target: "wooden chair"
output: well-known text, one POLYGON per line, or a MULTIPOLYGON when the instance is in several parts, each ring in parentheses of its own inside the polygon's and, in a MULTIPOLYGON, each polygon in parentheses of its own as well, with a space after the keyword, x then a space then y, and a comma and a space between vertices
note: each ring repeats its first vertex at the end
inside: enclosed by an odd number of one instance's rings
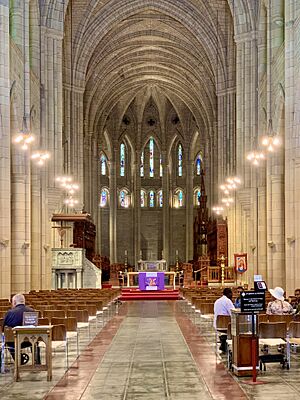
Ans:
POLYGON ((64 325, 66 329, 66 331, 67 339, 70 340, 74 338, 76 339, 77 357, 79 353, 79 342, 77 328, 77 319, 74 317, 67 317, 65 318, 52 318, 51 320, 51 324, 54 325, 64 325))
POLYGON ((38 318, 38 325, 45 326, 50 325, 49 318, 38 318))
POLYGON ((220 338, 222 342, 222 336, 227 336, 228 326, 231 321, 231 316, 223 315, 218 315, 216 321, 216 352, 218 355, 218 348, 219 338, 220 338))
POLYGON ((289 323, 293 320, 293 315, 289 314, 283 315, 276 315, 271 314, 269 315, 268 316, 268 321, 271 322, 286 322, 286 323, 288 327, 289 323))
POLYGON ((45 310, 43 313, 43 317, 46 318, 52 319, 53 318, 64 318, 65 316, 65 311, 63 310, 45 310))
MULTIPOLYGON (((289 346, 291 346, 293 347, 291 348, 296 350, 300 345, 300 322, 298 321, 292 321, 289 325, 288 338, 288 342, 289 350, 291 347, 289 346)), ((289 367, 290 365, 290 359, 289 357, 288 361, 289 367)), ((288 352, 288 356, 290 353, 291 352, 288 352)))
POLYGON ((266 363, 279 362, 282 366, 282 368, 287 367, 289 370, 289 361, 290 357, 289 350, 289 346, 286 346, 287 328, 287 322, 263 322, 259 324, 259 345, 264 347, 262 349, 263 354, 259 356, 260 364, 260 369, 264 368, 266 371, 266 363), (284 349, 279 353, 273 354, 269 353, 269 347, 278 347, 284 349))
POLYGON ((269 315, 264 313, 265 314, 258 314, 258 322, 260 323, 264 322, 268 322, 268 319, 269 315))
POLYGON ((76 318, 77 322, 77 328, 80 329, 84 328, 88 328, 88 335, 90 338, 90 332, 89 315, 87 310, 86 309, 84 310, 68 310, 67 313, 67 317, 72 317, 76 318))
POLYGON ((69 365, 68 352, 68 344, 67 333, 66 328, 64 324, 61 324, 57 325, 53 325, 52 328, 52 348, 55 352, 58 348, 64 346, 64 350, 66 355, 66 360, 65 358, 66 364, 66 368, 67 370, 69 365))

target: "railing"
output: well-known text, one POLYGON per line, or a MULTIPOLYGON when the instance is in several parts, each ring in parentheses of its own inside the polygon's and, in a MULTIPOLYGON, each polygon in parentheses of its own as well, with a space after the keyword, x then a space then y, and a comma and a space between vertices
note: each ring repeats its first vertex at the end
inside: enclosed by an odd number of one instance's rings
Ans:
MULTIPOLYGON (((208 283, 221 283, 221 267, 219 266, 216 266, 212 267, 208 267, 208 283)), ((234 267, 230 266, 224 268, 224 282, 227 283, 231 283, 235 282, 235 272, 234 267)))

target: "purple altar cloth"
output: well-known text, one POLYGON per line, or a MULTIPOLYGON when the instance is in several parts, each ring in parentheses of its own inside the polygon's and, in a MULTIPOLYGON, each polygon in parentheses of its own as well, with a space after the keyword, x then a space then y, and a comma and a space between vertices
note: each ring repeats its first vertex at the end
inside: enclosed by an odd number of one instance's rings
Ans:
POLYGON ((164 282, 164 272, 140 272, 138 276, 139 282, 139 289, 148 291, 151 290, 164 290, 165 287, 164 282))

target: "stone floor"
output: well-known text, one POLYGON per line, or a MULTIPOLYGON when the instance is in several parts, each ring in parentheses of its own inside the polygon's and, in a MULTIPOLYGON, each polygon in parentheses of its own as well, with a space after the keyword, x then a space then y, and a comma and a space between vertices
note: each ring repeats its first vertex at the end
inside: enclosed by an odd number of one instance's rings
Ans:
POLYGON ((214 336, 211 321, 202 320, 197 326, 182 311, 181 302, 169 301, 126 302, 121 308, 119 314, 113 318, 100 330, 92 325, 92 336, 89 341, 86 330, 80 333, 80 357, 76 359, 75 344, 71 348, 71 366, 66 374, 64 374, 64 354, 56 353, 53 360, 53 382, 47 382, 45 372, 35 373, 23 373, 21 382, 13 382, 13 364, 7 373, 0 376, 0 400, 34 400, 38 399, 53 400, 57 399, 64 400, 103 400, 161 400, 228 399, 232 400, 253 399, 275 400, 284 399, 300 399, 300 358, 298 354, 292 354, 292 365, 290 371, 282 370, 278 364, 268 365, 267 371, 261 374, 260 379, 266 383, 257 387, 244 384, 226 370, 226 360, 215 354, 214 336))

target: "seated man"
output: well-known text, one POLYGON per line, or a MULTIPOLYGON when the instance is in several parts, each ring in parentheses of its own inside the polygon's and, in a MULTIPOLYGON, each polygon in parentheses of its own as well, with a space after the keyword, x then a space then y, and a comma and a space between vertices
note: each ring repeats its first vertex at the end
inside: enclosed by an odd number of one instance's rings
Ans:
POLYGON ((271 294, 273 298, 273 300, 268 304, 266 312, 268 314, 282 315, 287 314, 293 314, 294 311, 292 305, 286 301, 285 302, 284 294, 284 290, 280 287, 276 287, 273 289, 268 290, 271 294))
MULTIPOLYGON (((23 294, 16 294, 12 299, 12 309, 7 312, 4 318, 3 327, 8 327, 13 328, 17 326, 23 326, 23 312, 31 312, 35 310, 25 305, 25 298, 23 294)), ((6 342, 10 352, 13 359, 15 359, 15 355, 14 342, 6 342)), ((22 352, 21 360, 21 364, 25 364, 29 361, 29 356, 22 352)), ((21 347, 23 348, 31 346, 31 343, 27 342, 22 342, 21 347)), ((36 360, 37 364, 40 359, 36 360)), ((38 359, 39 355, 37 351, 38 359)))
MULTIPOLYGON (((216 300, 214 304, 214 327, 217 331, 216 321, 217 323, 217 316, 220 315, 224 315, 231 316, 231 310, 235 308, 232 302, 232 292, 231 288, 225 288, 223 291, 223 296, 216 300)), ((227 335, 221 335, 220 337, 221 343, 220 350, 225 353, 227 349, 226 345, 227 335)))

